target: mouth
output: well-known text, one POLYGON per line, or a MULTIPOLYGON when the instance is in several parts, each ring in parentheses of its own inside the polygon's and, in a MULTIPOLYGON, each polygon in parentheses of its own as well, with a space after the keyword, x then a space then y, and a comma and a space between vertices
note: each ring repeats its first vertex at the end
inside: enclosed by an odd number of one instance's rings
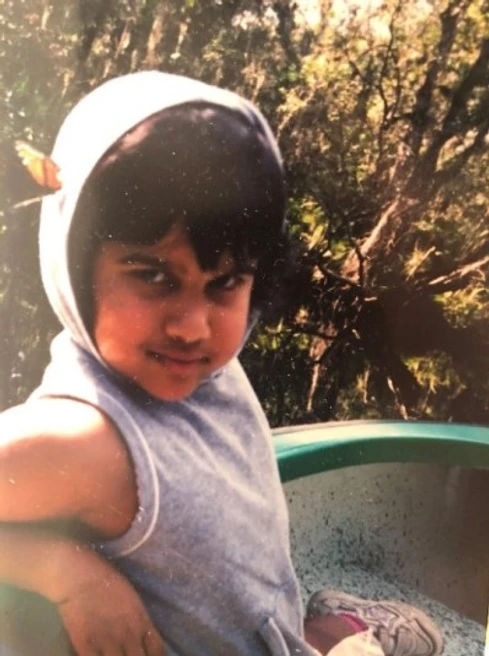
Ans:
POLYGON ((204 366, 208 365, 210 362, 210 357, 202 355, 171 354, 162 353, 151 350, 147 352, 149 357, 160 364, 167 370, 172 373, 181 376, 187 376, 198 371, 204 366))

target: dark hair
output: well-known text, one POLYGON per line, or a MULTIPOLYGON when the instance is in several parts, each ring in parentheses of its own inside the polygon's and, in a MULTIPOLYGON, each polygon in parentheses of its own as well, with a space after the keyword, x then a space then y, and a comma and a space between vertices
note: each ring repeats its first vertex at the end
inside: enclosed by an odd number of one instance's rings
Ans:
POLYGON ((238 266, 246 266, 252 258, 258 262, 251 302, 253 309, 267 310, 276 294, 287 251, 287 241, 284 229, 285 194, 283 172, 264 130, 257 118, 229 108, 202 102, 192 102, 169 108, 148 118, 123 136, 108 150, 93 170, 82 190, 74 216, 69 239, 69 258, 70 274, 80 312, 87 326, 92 327, 92 276, 93 262, 102 242, 109 241, 145 245, 156 243, 178 222, 185 226, 200 265, 205 271, 215 267, 223 251, 229 249, 238 266))

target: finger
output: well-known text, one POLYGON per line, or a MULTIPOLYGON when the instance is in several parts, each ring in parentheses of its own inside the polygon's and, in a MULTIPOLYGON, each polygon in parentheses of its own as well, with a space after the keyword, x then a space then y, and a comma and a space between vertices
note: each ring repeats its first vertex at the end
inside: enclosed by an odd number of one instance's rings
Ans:
POLYGON ((121 649, 120 655, 124 656, 146 656, 146 653, 142 644, 138 641, 131 641, 129 642, 125 642, 121 649))
POLYGON ((144 652, 146 656, 164 656, 165 652, 164 645, 163 641, 159 633, 153 628, 144 633, 143 640, 144 652))
MULTIPOLYGON (((97 656, 129 656, 130 651, 126 653, 123 645, 120 645, 111 640, 103 644, 99 644, 96 652, 97 656)), ((139 656, 139 654, 136 650, 135 655, 139 656)), ((81 656, 85 656, 84 654, 81 656)))
POLYGON ((88 641, 82 638, 78 639, 72 639, 73 650, 70 654, 76 654, 76 656, 108 656, 108 654, 100 644, 90 639, 88 641))
POLYGON ((124 647, 119 644, 119 641, 109 634, 103 634, 105 635, 91 636, 86 644, 81 647, 80 651, 77 651, 77 656, 125 656, 124 647))

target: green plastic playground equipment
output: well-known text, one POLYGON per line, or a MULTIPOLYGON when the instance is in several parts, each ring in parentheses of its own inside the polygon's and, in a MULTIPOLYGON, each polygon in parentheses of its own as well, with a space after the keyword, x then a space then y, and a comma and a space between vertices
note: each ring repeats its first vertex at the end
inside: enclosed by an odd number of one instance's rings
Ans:
POLYGON ((274 430, 275 448, 290 511, 292 551, 305 599, 314 591, 325 586, 348 591, 366 598, 394 598, 422 607, 438 623, 445 637, 445 656, 483 656, 489 593, 489 427, 423 422, 383 421, 356 421, 285 428, 274 430))

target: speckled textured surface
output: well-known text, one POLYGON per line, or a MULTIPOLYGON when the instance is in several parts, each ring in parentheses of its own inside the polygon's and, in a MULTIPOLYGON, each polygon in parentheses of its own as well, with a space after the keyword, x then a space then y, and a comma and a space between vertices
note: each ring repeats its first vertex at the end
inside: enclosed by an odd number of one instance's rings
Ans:
POLYGON ((334 568, 306 567, 305 569, 298 563, 303 589, 303 596, 305 605, 313 592, 324 587, 342 590, 365 598, 380 599, 393 599, 414 605, 427 613, 441 629, 445 640, 444 656, 483 656, 484 650, 484 627, 441 604, 421 594, 408 586, 383 579, 379 575, 375 575, 354 567, 342 569, 334 568))
POLYGON ((482 623, 487 615, 489 580, 489 523, 486 510, 489 488, 489 472, 474 472, 428 465, 397 465, 368 465, 324 473, 287 483, 284 488, 289 501, 293 558, 303 587, 304 602, 315 591, 325 586, 340 589, 365 598, 398 600, 418 606, 430 615, 441 628, 445 638, 444 656, 483 656, 485 631, 482 623))

